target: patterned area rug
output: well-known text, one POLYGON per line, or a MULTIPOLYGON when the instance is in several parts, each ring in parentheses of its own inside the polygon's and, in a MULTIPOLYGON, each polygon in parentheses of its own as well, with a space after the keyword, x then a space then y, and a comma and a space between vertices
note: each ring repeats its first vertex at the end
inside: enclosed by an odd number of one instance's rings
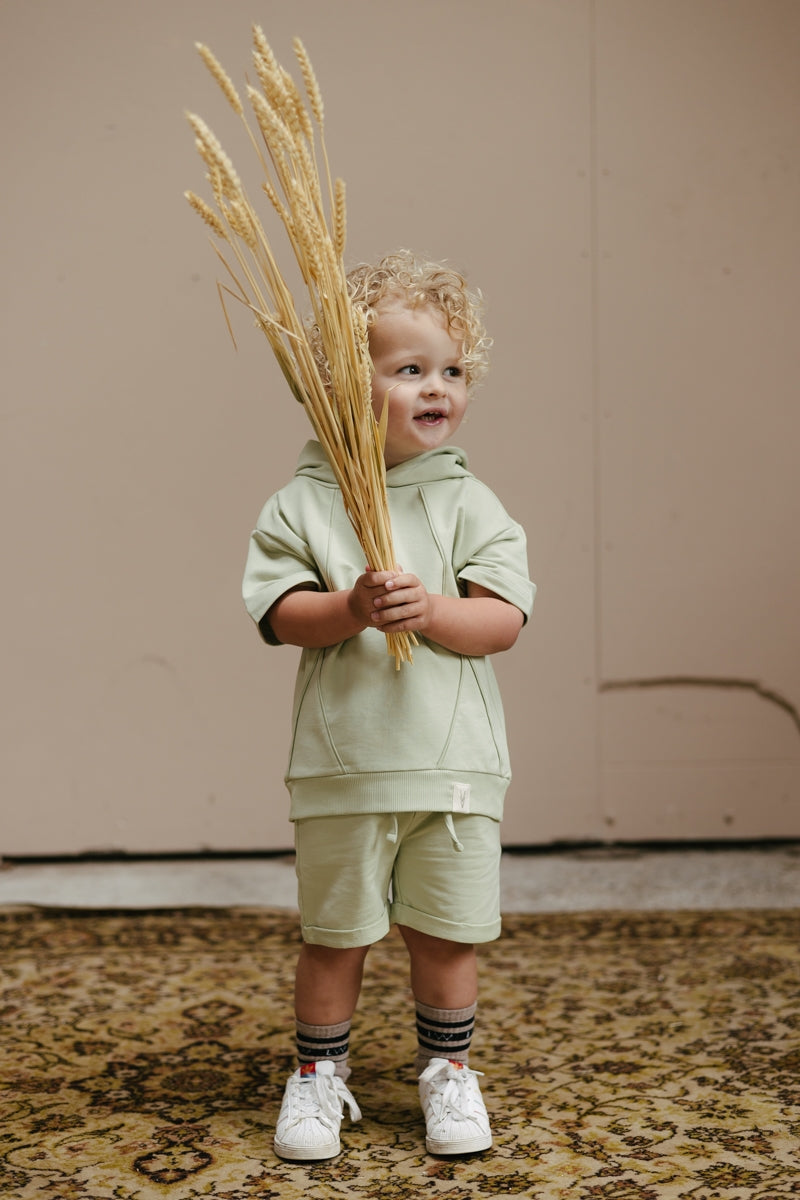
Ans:
POLYGON ((291 990, 298 938, 292 913, 268 910, 189 910, 123 914, 0 909, 2 964, 0 1068, 0 1196, 8 1200, 236 1200, 351 1197, 390 1200, 518 1196, 578 1200, 775 1200, 800 1196, 800 911, 510 916, 500 941, 483 950, 480 1020, 472 1062, 486 1073, 483 1086, 496 1137, 491 1152, 449 1161, 427 1156, 411 1064, 415 1040, 404 950, 393 935, 372 950, 354 1030, 351 1086, 365 1115, 358 1125, 343 1124, 343 1154, 326 1164, 282 1164, 271 1152, 272 1126, 292 1060, 291 990))

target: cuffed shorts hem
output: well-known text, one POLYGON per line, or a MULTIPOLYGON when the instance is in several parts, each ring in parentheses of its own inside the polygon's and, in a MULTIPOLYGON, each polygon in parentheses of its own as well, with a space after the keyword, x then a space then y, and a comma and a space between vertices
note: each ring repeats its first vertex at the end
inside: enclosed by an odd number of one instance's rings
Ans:
POLYGON ((383 918, 361 928, 340 930, 301 924, 302 939, 308 944, 328 946, 334 948, 353 948, 370 945, 383 939, 389 932, 391 923, 388 911, 383 918))
POLYGON ((489 942, 497 939, 501 932, 501 919, 478 925, 451 922, 417 910, 401 903, 393 903, 391 910, 391 918, 393 923, 410 928, 427 935, 458 943, 471 944, 489 942))

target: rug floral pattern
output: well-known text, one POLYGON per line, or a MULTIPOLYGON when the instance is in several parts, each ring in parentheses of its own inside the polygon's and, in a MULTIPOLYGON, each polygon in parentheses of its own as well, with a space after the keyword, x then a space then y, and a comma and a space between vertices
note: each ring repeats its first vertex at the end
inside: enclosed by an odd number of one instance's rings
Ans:
POLYGON ((795 910, 509 916, 501 939, 482 951, 482 994, 472 1065, 486 1073, 483 1085, 496 1142, 487 1153, 450 1161, 427 1156, 413 1075, 413 1020, 403 947, 393 935, 372 950, 353 1033, 351 1086, 365 1115, 357 1125, 343 1124, 343 1154, 330 1162, 303 1166, 280 1162, 270 1150, 273 1124, 292 1059, 291 989, 298 938, 293 914, 278 910, 187 910, 124 914, 0 909, 0 1195, 6 1200, 280 1200, 376 1197, 387 1200, 522 1196, 552 1200, 775 1200, 800 1196, 800 913, 795 910))

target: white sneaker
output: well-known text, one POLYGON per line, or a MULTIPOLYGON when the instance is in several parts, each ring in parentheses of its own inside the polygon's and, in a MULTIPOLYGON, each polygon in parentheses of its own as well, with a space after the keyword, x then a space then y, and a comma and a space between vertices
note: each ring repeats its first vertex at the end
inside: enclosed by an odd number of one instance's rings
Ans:
POLYGON ((426 1146, 429 1153, 443 1155, 471 1153, 491 1148, 492 1138, 488 1116, 477 1079, 477 1073, 461 1063, 434 1057, 419 1077, 419 1093, 427 1127, 426 1146))
POLYGON ((362 1117, 359 1108, 343 1080, 337 1076, 332 1062, 323 1060, 313 1064, 313 1069, 298 1069, 287 1082, 273 1142, 275 1153, 282 1158, 295 1161, 301 1161, 331 1158, 340 1152, 339 1132, 343 1114, 344 1102, 348 1104, 351 1120, 356 1122, 362 1117))

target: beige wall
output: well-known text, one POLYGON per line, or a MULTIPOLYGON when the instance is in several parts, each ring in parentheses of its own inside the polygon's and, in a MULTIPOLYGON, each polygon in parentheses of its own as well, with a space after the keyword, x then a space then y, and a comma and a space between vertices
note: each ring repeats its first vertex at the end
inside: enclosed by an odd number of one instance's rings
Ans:
POLYGON ((348 180, 352 260, 407 244, 462 265, 487 296, 495 362, 462 436, 473 465, 526 526, 539 594, 534 619, 513 653, 499 659, 515 766, 505 831, 508 844, 566 839, 800 836, 800 571, 797 550, 798 367, 800 4, 784 0, 285 0, 136 0, 1 0, 2 162, 2 399, 3 693, 0 854, 288 847, 291 837, 282 782, 295 651, 262 649, 238 599, 247 536, 263 499, 287 478, 308 430, 259 337, 240 321, 238 355, 231 350, 216 298, 214 257, 181 192, 203 182, 182 109, 201 111, 243 162, 221 101, 192 47, 206 40, 239 81, 247 67, 250 21, 257 18, 284 61, 296 32, 307 42, 326 98, 333 168, 348 180))

